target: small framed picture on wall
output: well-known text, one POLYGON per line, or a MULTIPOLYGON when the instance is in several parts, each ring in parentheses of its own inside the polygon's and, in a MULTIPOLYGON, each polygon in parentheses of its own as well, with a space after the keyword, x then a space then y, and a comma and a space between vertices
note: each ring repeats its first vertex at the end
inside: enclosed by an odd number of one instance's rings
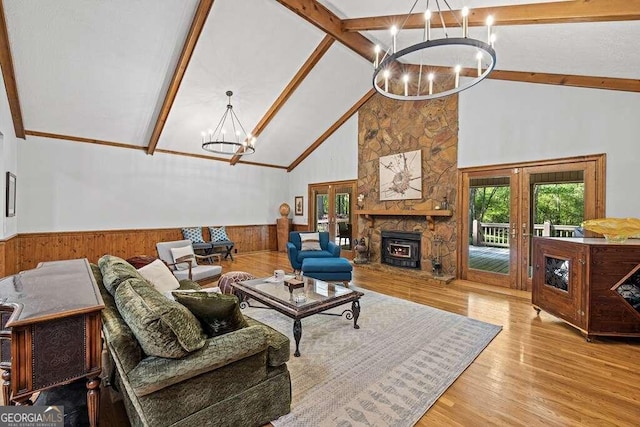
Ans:
POLYGON ((303 214, 303 196, 295 196, 294 210, 294 214, 297 216, 302 216, 303 214))
POLYGON ((6 176, 6 216, 11 217, 15 216, 16 206, 16 175, 15 175, 7 171, 6 176))

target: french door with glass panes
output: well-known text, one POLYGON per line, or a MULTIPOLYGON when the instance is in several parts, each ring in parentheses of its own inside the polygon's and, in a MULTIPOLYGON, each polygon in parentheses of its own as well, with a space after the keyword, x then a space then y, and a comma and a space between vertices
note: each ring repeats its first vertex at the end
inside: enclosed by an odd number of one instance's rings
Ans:
POLYGON ((507 168, 490 167, 462 169, 460 177, 460 231, 458 264, 460 277, 468 280, 521 290, 531 290, 532 274, 532 254, 533 236, 567 237, 583 235, 580 225, 583 220, 604 216, 604 155, 582 157, 513 165, 507 168))
POLYGON ((357 181, 351 180, 309 185, 309 214, 310 228, 316 231, 329 231, 330 239, 342 248, 342 256, 353 256, 354 240, 357 235, 355 216, 353 212, 355 205, 354 195, 357 189, 357 181))

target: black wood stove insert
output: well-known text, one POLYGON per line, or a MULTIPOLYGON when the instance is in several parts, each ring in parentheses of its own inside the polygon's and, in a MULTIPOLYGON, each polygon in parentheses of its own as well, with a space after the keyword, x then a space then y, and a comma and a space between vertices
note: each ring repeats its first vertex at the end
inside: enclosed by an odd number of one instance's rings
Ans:
POLYGON ((382 231, 381 235, 382 239, 381 244, 381 263, 406 268, 421 269, 421 233, 414 232, 392 231, 382 231))

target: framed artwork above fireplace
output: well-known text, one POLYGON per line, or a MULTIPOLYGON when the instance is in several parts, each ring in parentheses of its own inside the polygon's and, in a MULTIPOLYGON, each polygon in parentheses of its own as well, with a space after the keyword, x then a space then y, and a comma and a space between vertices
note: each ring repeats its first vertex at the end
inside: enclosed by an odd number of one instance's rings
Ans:
POLYGON ((416 150, 407 152, 380 157, 379 162, 379 170, 380 200, 399 200, 422 199, 422 169, 421 150, 416 150))

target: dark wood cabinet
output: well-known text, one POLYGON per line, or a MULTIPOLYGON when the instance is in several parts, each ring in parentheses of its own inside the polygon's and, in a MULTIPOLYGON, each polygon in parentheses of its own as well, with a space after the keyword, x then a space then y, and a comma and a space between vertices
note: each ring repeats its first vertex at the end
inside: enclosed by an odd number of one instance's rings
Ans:
POLYGON ((0 368, 4 369, 2 391, 5 404, 11 401, 17 404, 30 404, 33 393, 83 378, 87 379, 87 401, 90 425, 95 426, 98 421, 102 344, 101 337, 101 312, 104 304, 87 259, 40 263, 37 268, 0 280, 0 368))
POLYGON ((533 244, 533 278, 532 301, 534 308, 551 313, 582 331, 588 340, 593 336, 640 336, 640 240, 630 240, 620 243, 608 242, 604 239, 592 238, 535 238, 533 244))

